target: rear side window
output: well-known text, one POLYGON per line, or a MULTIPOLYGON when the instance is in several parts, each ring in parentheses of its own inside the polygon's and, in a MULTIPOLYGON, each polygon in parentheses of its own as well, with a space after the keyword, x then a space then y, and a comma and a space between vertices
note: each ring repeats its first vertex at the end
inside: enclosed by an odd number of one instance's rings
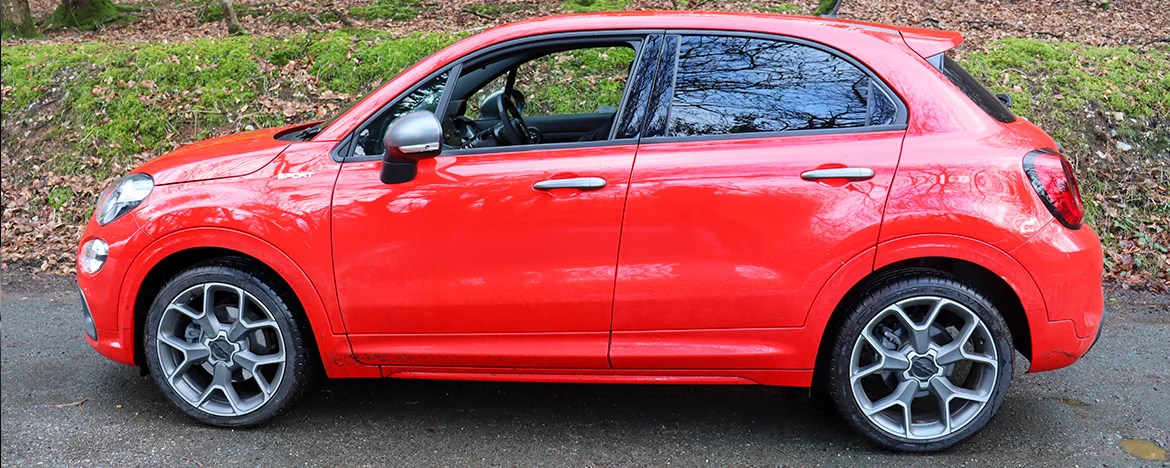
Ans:
POLYGON ((865 72, 845 59, 817 48, 792 42, 766 39, 723 36, 684 36, 679 47, 667 135, 672 137, 847 128, 894 124, 897 114, 897 107, 886 91, 865 72))
POLYGON ((957 62, 945 55, 941 71, 949 80, 990 116, 1003 123, 1009 123, 1016 120, 1016 116, 992 93, 979 82, 957 62))

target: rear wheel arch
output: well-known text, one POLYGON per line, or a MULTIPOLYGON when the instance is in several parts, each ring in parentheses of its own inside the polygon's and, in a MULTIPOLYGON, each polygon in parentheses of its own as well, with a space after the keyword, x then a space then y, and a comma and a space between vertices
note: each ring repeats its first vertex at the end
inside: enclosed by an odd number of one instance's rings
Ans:
POLYGON ((823 378, 823 368, 827 361, 828 352, 842 322, 853 308, 871 292, 898 279, 918 275, 939 275, 953 279, 967 285, 987 298, 1001 314, 1006 322, 1015 348, 1031 361, 1031 335, 1027 314, 1018 294, 1006 281, 986 267, 969 261, 946 257, 922 257, 903 260, 886 265, 872 272, 848 290, 835 307, 825 326, 819 342, 814 373, 814 386, 823 378))
POLYGON ((825 351, 834 340, 840 323, 849 307, 881 280, 881 276, 916 268, 957 278, 988 297, 1004 316, 1016 347, 1027 359, 1032 360, 1032 331, 1047 324, 1046 306, 1038 288, 1030 273, 1006 252, 979 240, 955 235, 932 234, 907 236, 886 241, 846 262, 822 289, 813 303, 804 325, 808 333, 808 345, 815 345, 817 350, 807 365, 813 369, 813 387, 819 387, 824 373, 820 371, 825 363, 825 351))

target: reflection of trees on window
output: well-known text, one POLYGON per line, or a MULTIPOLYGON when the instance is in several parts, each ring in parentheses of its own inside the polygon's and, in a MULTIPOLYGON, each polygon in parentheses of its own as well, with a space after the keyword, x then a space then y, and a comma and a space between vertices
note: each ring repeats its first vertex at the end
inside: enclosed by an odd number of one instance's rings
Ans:
POLYGON ((358 134, 358 143, 355 147, 355 156, 380 155, 384 153, 385 149, 382 139, 389 124, 399 117, 414 111, 425 110, 436 112, 447 81, 447 73, 443 73, 422 86, 395 104, 358 134))
POLYGON ((893 123, 896 108, 889 97, 863 72, 846 60, 815 48, 793 43, 761 39, 717 36, 691 36, 682 38, 670 112, 669 136, 683 136, 856 127, 893 123))

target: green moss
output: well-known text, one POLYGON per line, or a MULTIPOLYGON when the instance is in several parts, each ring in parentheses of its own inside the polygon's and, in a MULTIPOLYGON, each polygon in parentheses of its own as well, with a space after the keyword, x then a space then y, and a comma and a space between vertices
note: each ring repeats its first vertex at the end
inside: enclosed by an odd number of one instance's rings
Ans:
MULTIPOLYGON (((353 31, 319 35, 301 35, 282 40, 260 37, 209 39, 167 44, 146 43, 110 45, 105 43, 5 45, 2 56, 4 96, 0 109, 6 120, 23 110, 53 106, 52 111, 21 114, 21 118, 52 119, 60 141, 67 141, 77 148, 77 156, 52 158, 52 169, 65 173, 94 170, 99 177, 107 174, 115 167, 131 164, 138 153, 168 151, 177 140, 192 140, 222 133, 223 126, 238 121, 246 104, 256 108, 257 99, 275 94, 270 88, 283 80, 279 68, 295 59, 321 78, 321 87, 315 92, 364 93, 385 82, 406 67, 455 40, 456 36, 430 35, 396 39, 377 31, 353 31), (84 162, 91 155, 103 161, 97 169, 84 162)), ((280 113, 251 113, 243 123, 259 127, 288 123, 280 113)), ((286 81, 280 92, 307 94, 314 91, 286 81)))
POLYGON ((618 11, 623 10, 629 5, 629 0, 566 0, 562 5, 563 9, 573 12, 588 12, 611 11, 618 11))
POLYGON ((75 9, 70 9, 66 2, 61 2, 45 22, 48 28, 76 28, 84 30, 93 30, 119 22, 133 19, 125 13, 134 11, 138 9, 117 5, 111 0, 90 0, 75 9))
POLYGON ((466 7, 469 10, 482 15, 489 16, 496 16, 514 13, 525 9, 527 5, 519 4, 501 4, 486 3, 482 4, 471 4, 466 7))
POLYGON ((48 200, 49 205, 55 210, 58 210, 73 198, 73 192, 71 188, 62 186, 58 186, 50 190, 48 200))
POLYGON ((804 12, 804 9, 800 6, 790 3, 779 3, 781 4, 767 5, 762 5, 754 4, 750 5, 750 8, 755 11, 779 14, 800 14, 804 12))
POLYGON ((828 14, 832 11, 834 7, 839 0, 820 0, 817 7, 813 13, 814 16, 818 16, 828 14))
POLYGON ((37 38, 41 36, 37 30, 30 14, 24 17, 14 22, 9 22, 10 18, 3 18, 0 22, 0 37, 7 38, 11 37, 30 38, 37 38))
POLYGON ((381 20, 406 21, 416 18, 419 12, 420 4, 420 0, 375 0, 371 6, 353 7, 349 9, 350 16, 364 20, 381 20))
POLYGON ((314 58, 311 70, 328 88, 340 93, 354 93, 370 89, 389 80, 400 71, 453 42, 461 36, 446 34, 417 34, 404 39, 390 40, 389 34, 376 31, 361 30, 336 32, 325 36, 308 47, 307 51, 314 58))
MULTIPOLYGON (((243 3, 233 5, 239 18, 250 16, 256 18, 265 18, 271 22, 298 25, 314 25, 311 14, 303 11, 290 11, 283 9, 271 3, 266 2, 254 5, 243 3)), ((224 21, 224 11, 220 2, 216 0, 211 0, 206 6, 197 13, 197 20, 201 23, 209 23, 224 21)), ((338 17, 334 13, 326 12, 318 15, 319 21, 324 22, 338 21, 338 17)))

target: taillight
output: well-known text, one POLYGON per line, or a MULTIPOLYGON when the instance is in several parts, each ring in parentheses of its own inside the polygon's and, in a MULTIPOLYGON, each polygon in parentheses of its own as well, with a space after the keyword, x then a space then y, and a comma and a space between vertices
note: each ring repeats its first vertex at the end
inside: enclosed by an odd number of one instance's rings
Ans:
POLYGON ((1056 152, 1047 149, 1033 151, 1027 154, 1023 161, 1024 170, 1035 190, 1053 216, 1062 224, 1071 229, 1078 229, 1083 223, 1084 207, 1076 180, 1071 166, 1063 156, 1056 152))

